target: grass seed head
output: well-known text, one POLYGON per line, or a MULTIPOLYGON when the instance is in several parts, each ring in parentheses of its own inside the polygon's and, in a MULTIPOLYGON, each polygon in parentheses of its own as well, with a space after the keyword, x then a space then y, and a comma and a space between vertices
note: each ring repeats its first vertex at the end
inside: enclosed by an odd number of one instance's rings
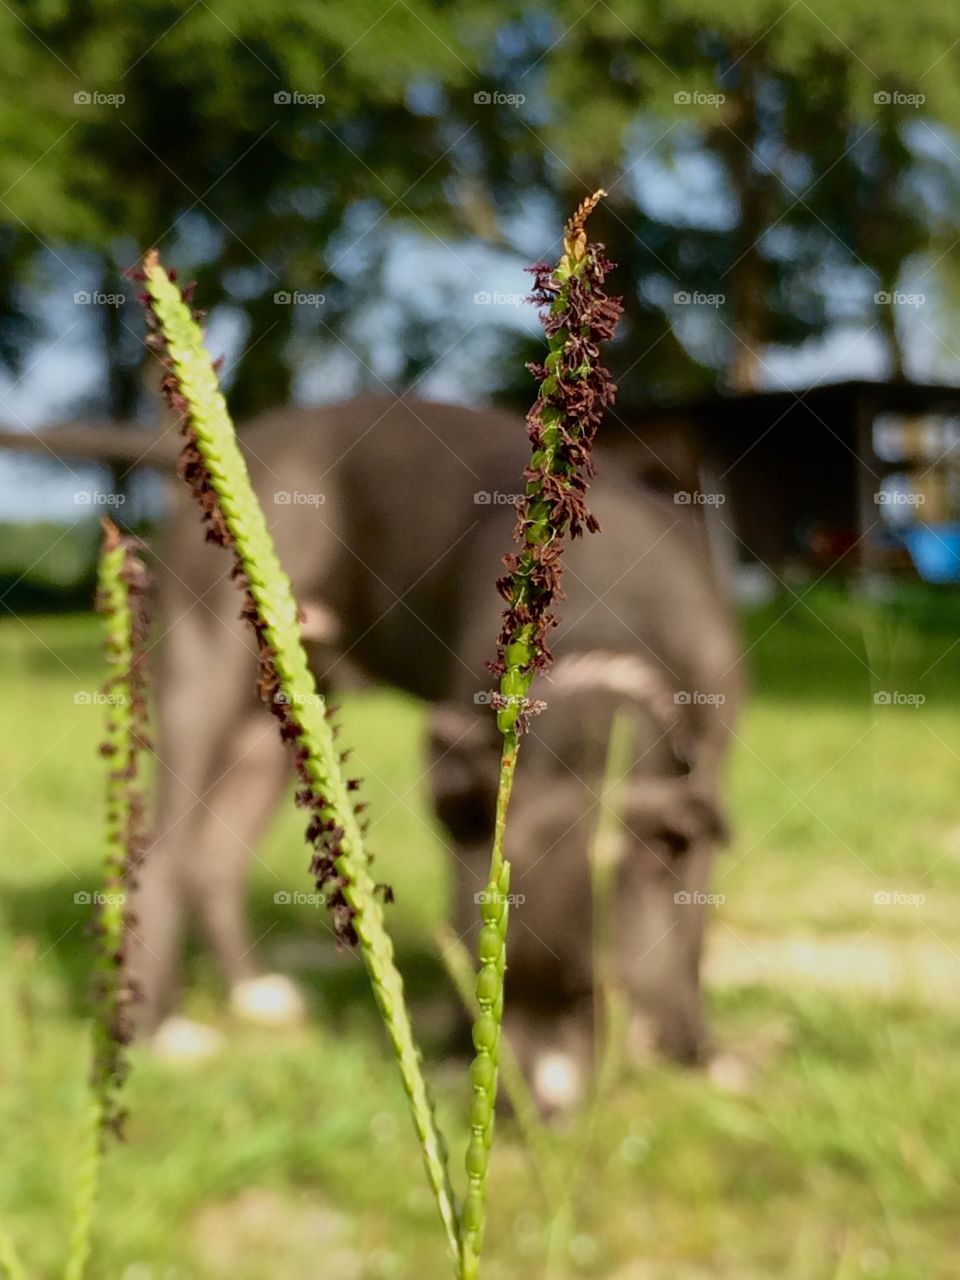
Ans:
MULTIPOLYGON (((354 924, 355 911, 345 895, 347 881, 337 866, 345 833, 328 798, 318 787, 308 768, 308 753, 299 742, 304 732, 295 700, 287 697, 276 663, 276 651, 269 638, 270 625, 259 604, 221 502, 219 494, 201 448, 192 414, 191 397, 180 383, 174 362, 170 359, 161 324, 149 292, 144 295, 153 346, 166 369, 160 386, 179 420, 184 442, 178 461, 178 472, 200 509, 207 540, 232 552, 236 560, 231 575, 242 595, 241 616, 253 630, 257 644, 259 663, 257 691, 262 701, 279 721, 281 740, 291 744, 300 785, 297 803, 311 812, 305 835, 313 850, 309 870, 329 912, 337 942, 353 946, 358 940, 354 924)), ((324 712, 336 736, 338 729, 333 720, 336 709, 325 703, 324 712)), ((147 272, 157 265, 156 253, 147 256, 147 272)), ((359 787, 359 779, 348 779, 347 786, 352 793, 359 787)), ((392 901, 392 892, 383 893, 384 901, 392 901)), ((202 315, 194 310, 193 317, 199 324, 202 315)), ((363 807, 355 804, 355 813, 363 807)))
POLYGON ((259 693, 279 720, 282 737, 292 745, 300 783, 297 802, 310 811, 308 836, 315 849, 311 867, 332 914, 334 929, 342 940, 359 944, 403 1080, 430 1185, 436 1200, 451 1256, 459 1254, 459 1222, 448 1170, 446 1147, 436 1122, 381 902, 390 895, 374 882, 353 796, 356 784, 344 777, 336 733, 308 662, 292 586, 278 558, 262 506, 257 499, 218 380, 216 368, 204 348, 202 330, 153 252, 145 261, 147 303, 155 321, 156 347, 167 368, 166 391, 181 412, 186 444, 181 468, 208 525, 208 536, 230 548, 236 557, 235 579, 244 594, 243 615, 255 631, 260 657, 259 693))
POLYGON ((135 978, 126 968, 127 943, 135 922, 127 902, 146 849, 146 805, 140 778, 141 756, 152 748, 148 732, 148 673, 146 655, 149 621, 147 603, 151 582, 136 539, 121 535, 112 521, 103 520, 104 536, 100 561, 97 607, 104 619, 108 677, 102 689, 107 710, 106 738, 99 751, 109 762, 106 800, 107 834, 103 888, 94 923, 97 958, 93 991, 95 1038, 92 1085, 104 1129, 121 1134, 123 1114, 116 1100, 127 1071, 124 1049, 132 1038, 132 1006, 141 994, 135 978))
POLYGON ((506 603, 493 671, 501 676, 501 688, 494 702, 501 730, 521 732, 535 707, 526 696, 534 671, 546 669, 552 660, 547 637, 558 622, 552 607, 562 596, 562 551, 564 535, 575 538, 600 527, 586 507, 584 494, 595 471, 590 451, 605 409, 614 402, 616 387, 600 358, 600 344, 613 339, 623 300, 606 295, 603 285, 613 265, 605 256, 602 245, 587 242, 585 221, 605 193, 601 189, 582 203, 564 229, 564 254, 556 267, 542 261, 529 269, 535 278, 532 300, 541 307, 540 317, 549 346, 545 362, 528 366, 539 384, 538 396, 526 419, 532 455, 524 474, 527 489, 518 509, 515 539, 521 549, 504 557, 506 572, 496 586, 506 603))

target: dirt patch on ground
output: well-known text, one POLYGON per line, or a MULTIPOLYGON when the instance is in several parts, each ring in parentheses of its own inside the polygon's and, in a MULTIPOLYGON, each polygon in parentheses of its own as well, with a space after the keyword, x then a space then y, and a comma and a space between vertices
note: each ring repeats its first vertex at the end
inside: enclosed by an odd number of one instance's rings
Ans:
POLYGON ((705 982, 715 986, 806 986, 825 991, 860 994, 881 999, 912 999, 939 1006, 960 1007, 960 951, 926 928, 921 936, 908 938, 884 936, 870 929, 858 935, 793 934, 775 937, 736 932, 727 925, 719 925, 709 937, 705 961, 705 982))
POLYGON ((210 1274, 228 1276, 257 1274, 272 1275, 277 1261, 277 1240, 282 1239, 285 1263, 295 1261, 305 1268, 320 1258, 324 1259, 323 1274, 342 1280, 360 1280, 365 1268, 360 1254, 346 1244, 350 1224, 341 1212, 319 1204, 294 1205, 270 1189, 251 1188, 232 1199, 205 1206, 194 1215, 192 1234, 199 1254, 210 1274))

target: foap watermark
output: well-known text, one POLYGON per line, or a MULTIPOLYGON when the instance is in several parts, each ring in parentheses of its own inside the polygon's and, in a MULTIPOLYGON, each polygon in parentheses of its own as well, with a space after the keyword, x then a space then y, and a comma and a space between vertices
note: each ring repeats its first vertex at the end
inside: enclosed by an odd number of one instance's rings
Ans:
POLYGON ((917 908, 924 905, 926 901, 926 895, 919 893, 908 893, 897 890, 884 890, 876 892, 873 896, 873 903, 878 906, 909 906, 917 908))
POLYGON ((924 705, 927 697, 921 693, 911 692, 878 690, 873 694, 874 705, 919 707, 924 705))
POLYGON ((88 506, 109 506, 118 507, 124 505, 126 501, 126 495, 96 490, 79 490, 74 492, 74 504, 88 506))
POLYGON ((73 296, 74 305, 91 305, 115 307, 120 307, 124 305, 127 299, 124 293, 108 293, 100 291, 76 291, 73 296))
POLYGON ((127 97, 121 93, 106 93, 99 91, 80 90, 74 93, 73 100, 76 105, 110 106, 116 109, 123 105, 127 97))
POLYGON ((506 93, 499 91, 480 90, 474 93, 473 100, 476 105, 491 105, 517 107, 524 105, 527 97, 521 93, 506 93))
POLYGON ((285 305, 319 307, 325 305, 325 294, 317 292, 307 292, 295 290, 279 290, 273 294, 274 305, 285 305))
POLYGON ((282 90, 274 93, 273 98, 274 104, 281 105, 308 106, 316 109, 326 103, 325 94, 312 92, 304 92, 296 90, 282 90))
POLYGON ((497 291, 477 291, 473 297, 474 305, 491 305, 520 307, 526 304, 528 298, 528 294, 497 291))
MULTIPOLYGON (((473 696, 473 700, 476 705, 483 706, 493 706, 499 710, 514 705, 524 708, 532 706, 528 699, 522 695, 515 694, 505 695, 496 690, 479 690, 473 696)), ((539 699, 535 705, 542 710, 546 707, 547 703, 539 699)))
POLYGON ((719 507, 726 503, 726 495, 722 493, 707 493, 699 491, 676 491, 673 496, 674 503, 678 505, 711 506, 719 507))
POLYGON ((682 306, 707 306, 715 308, 722 307, 726 302, 726 295, 722 293, 708 293, 697 291, 688 291, 682 290, 674 293, 673 298, 674 304, 682 306))
POLYGON ((726 696, 722 693, 712 693, 695 690, 690 691, 682 690, 674 693, 674 705, 720 706, 726 702, 726 696))
POLYGON ((276 491, 273 496, 273 500, 276 505, 307 506, 319 507, 326 503, 326 494, 318 492, 290 491, 276 491))
POLYGON ((673 896, 674 903, 682 905, 721 906, 726 902, 725 894, 707 893, 696 891, 676 891, 673 896))
POLYGON ((697 90, 680 90, 674 93, 673 100, 676 105, 687 106, 705 106, 718 107, 723 105, 726 101, 726 95, 722 93, 709 93, 697 90))
POLYGON ((492 891, 485 889, 474 894, 474 903, 478 905, 493 904, 506 905, 512 907, 521 906, 526 900, 526 896, 521 893, 510 893, 504 894, 497 891, 492 891))
POLYGON ((126 899, 126 894, 122 892, 104 892, 99 890, 87 891, 82 890, 74 893, 73 898, 73 904, 87 906, 122 906, 126 899))
POLYGON ((308 892, 297 890, 290 891, 286 890, 278 890, 274 895, 273 900, 276 905, 308 906, 316 908, 326 905, 326 895, 318 891, 308 892))
POLYGON ((126 698, 124 694, 117 692, 106 692, 102 690, 81 690, 73 693, 73 701, 74 705, 120 706, 126 705, 126 698))
POLYGON ((298 692, 288 693, 282 690, 278 690, 273 699, 274 704, 279 705, 304 706, 325 706, 324 700, 321 695, 317 693, 303 694, 298 692))
POLYGON ((909 293, 897 290, 891 291, 880 290, 874 294, 874 304, 879 305, 888 305, 918 308, 926 303, 926 295, 922 293, 909 293))
POLYGON ((915 507, 923 505, 927 499, 923 493, 907 492, 896 490, 883 490, 874 494, 874 501, 877 505, 886 506, 910 506, 915 507))
POLYGON ((916 109, 924 105, 927 97, 921 93, 906 93, 902 91, 896 91, 881 90, 874 93, 873 100, 876 105, 910 106, 916 109))
POLYGON ((496 506, 503 505, 517 506, 524 500, 524 495, 516 493, 506 493, 498 491, 476 491, 473 496, 474 505, 492 505, 496 506))

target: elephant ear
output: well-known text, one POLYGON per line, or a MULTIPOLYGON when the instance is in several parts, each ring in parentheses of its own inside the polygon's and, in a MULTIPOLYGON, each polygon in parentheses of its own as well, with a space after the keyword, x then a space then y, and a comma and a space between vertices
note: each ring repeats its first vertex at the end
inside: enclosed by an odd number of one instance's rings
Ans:
POLYGON ((501 740, 497 730, 494 716, 486 708, 482 714, 472 714, 448 705, 440 705, 431 714, 429 746, 429 776, 437 816, 455 842, 469 844, 489 840, 493 832, 501 740))
POLYGON ((680 788, 674 802, 666 807, 663 816, 664 835, 674 852, 683 853, 703 839, 722 846, 729 842, 729 829, 724 815, 718 802, 697 790, 694 786, 687 785, 680 788))
POLYGON ((675 856, 680 856, 702 841, 725 845, 729 839, 729 832, 723 811, 719 803, 686 778, 647 780, 632 788, 629 794, 625 822, 642 841, 653 841, 665 846, 675 856))

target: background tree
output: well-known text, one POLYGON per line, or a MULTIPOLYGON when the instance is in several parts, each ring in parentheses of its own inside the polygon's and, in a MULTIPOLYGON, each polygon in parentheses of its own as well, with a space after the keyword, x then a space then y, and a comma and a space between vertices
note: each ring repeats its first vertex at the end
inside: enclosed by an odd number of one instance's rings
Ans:
MULTIPOLYGON (((604 184, 612 193, 595 226, 617 261, 630 319, 613 361, 623 375, 643 360, 643 379, 626 377, 622 404, 698 393, 720 380, 741 390, 760 383, 764 352, 822 336, 839 317, 884 334, 892 373, 906 370, 893 308, 874 305, 925 252, 933 260, 957 238, 955 126, 960 119, 960 96, 951 76, 949 19, 929 0, 909 9, 846 0, 829 13, 750 0, 738 6, 690 0, 670 5, 603 0, 587 11, 567 0, 537 10, 511 3, 315 5, 292 12, 263 5, 182 7, 158 0, 135 7, 95 0, 78 8, 35 3, 0 13, 12 90, 0 112, 0 255, 5 269, 0 297, 0 356, 12 367, 39 335, 48 291, 106 288, 152 242, 196 275, 204 304, 237 334, 240 354, 226 376, 239 416, 287 399, 307 364, 338 351, 351 363, 355 383, 414 382, 469 328, 471 349, 499 350, 511 370, 528 338, 521 325, 498 329, 490 310, 451 330, 473 253, 500 254, 512 272, 539 254, 543 229, 588 190, 604 184), (429 289, 396 271, 398 247, 428 252, 455 277, 429 289), (392 351, 368 317, 388 294, 392 351), (277 304, 276 293, 323 293, 322 307, 277 304), (874 100, 897 92, 925 96, 922 105, 874 100)), ((143 353, 135 317, 91 310, 82 316, 109 372, 93 408, 124 417, 137 410, 143 353)), ((465 377, 482 395, 493 392, 487 360, 465 362, 465 377)), ((524 401, 530 391, 504 378, 496 390, 524 401)), ((949 254, 936 275, 952 279, 949 254)))

